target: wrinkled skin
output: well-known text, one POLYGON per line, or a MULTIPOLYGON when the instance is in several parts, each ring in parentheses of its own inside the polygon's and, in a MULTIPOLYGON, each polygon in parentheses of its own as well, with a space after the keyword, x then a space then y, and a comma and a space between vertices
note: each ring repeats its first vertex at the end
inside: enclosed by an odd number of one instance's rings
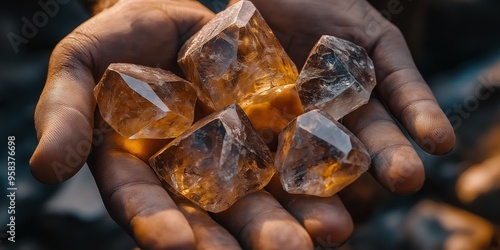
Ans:
MULTIPOLYGON (((211 216, 190 202, 165 191, 155 174, 145 162, 164 142, 141 140, 131 141, 124 139, 108 128, 96 111, 92 90, 110 62, 127 62, 160 67, 177 72, 176 59, 178 50, 183 43, 215 15, 195 1, 181 0, 124 0, 90 19, 77 28, 57 45, 51 56, 47 81, 36 110, 35 121, 39 142, 30 163, 33 176, 45 183, 57 183, 72 177, 87 160, 106 206, 113 219, 129 232, 141 249, 218 249, 223 248, 278 249, 312 249, 314 243, 328 243, 329 247, 345 241, 353 230, 352 220, 338 197, 322 198, 286 194, 275 177, 266 190, 245 196, 227 211, 211 216)), ((365 47, 374 61, 378 78, 377 96, 366 105, 344 118, 343 122, 366 145, 373 160, 373 174, 384 187, 396 193, 412 193, 422 185, 424 178, 423 166, 416 153, 397 125, 397 119, 420 146, 430 153, 441 154, 451 150, 455 140, 451 126, 415 67, 401 34, 395 27, 388 23, 365 1, 335 0, 258 0, 254 2, 299 67, 303 64, 310 49, 322 34, 331 34, 353 41, 365 47), (279 13, 275 14, 276 4, 280 4, 279 13)))

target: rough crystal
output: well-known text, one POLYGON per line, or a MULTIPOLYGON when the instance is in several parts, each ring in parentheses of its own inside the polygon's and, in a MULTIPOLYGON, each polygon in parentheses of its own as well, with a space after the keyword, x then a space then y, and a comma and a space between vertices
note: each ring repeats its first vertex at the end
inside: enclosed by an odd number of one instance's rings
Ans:
POLYGON ((218 110, 233 103, 238 103, 250 95, 256 94, 277 86, 295 83, 298 74, 295 66, 254 5, 249 1, 240 1, 218 14, 185 44, 179 54, 178 62, 187 78, 189 80, 198 86, 198 95, 201 101, 214 110, 218 110))
POLYGON ((166 182, 175 190, 207 211, 218 212, 225 210, 241 197, 247 194, 261 189, 269 182, 275 171, 273 165, 271 152, 257 134, 244 112, 238 105, 232 105, 221 111, 212 114, 197 122, 189 129, 150 158, 150 164, 162 180, 166 182))
POLYGON ((311 51, 309 56, 297 80, 296 84, 299 95, 306 112, 315 109, 321 109, 329 114, 335 119, 339 119, 367 102, 376 83, 373 63, 363 48, 348 41, 331 36, 326 35, 321 37, 311 51))
POLYGON ((275 159, 275 166, 280 175, 283 187, 287 192, 297 194, 306 194, 324 197, 333 195, 351 183, 369 168, 370 162, 370 157, 363 145, 353 134, 323 111, 313 110, 298 117, 287 126, 280 135, 277 153, 275 159))
POLYGON ((119 63, 115 63, 110 65, 93 91, 101 114, 105 121, 119 133, 123 136, 131 139, 146 138, 169 138, 177 136, 190 127, 193 121, 196 99, 196 92, 190 83, 176 76, 172 73, 158 68, 152 68, 138 65, 119 63))

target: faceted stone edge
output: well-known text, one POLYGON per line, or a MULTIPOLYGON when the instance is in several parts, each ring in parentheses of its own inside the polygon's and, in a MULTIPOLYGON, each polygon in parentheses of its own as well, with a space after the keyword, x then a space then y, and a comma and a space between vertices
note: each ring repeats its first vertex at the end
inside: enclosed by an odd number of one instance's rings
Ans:
MULTIPOLYGON (((305 113, 294 119, 287 125, 279 135, 278 143, 278 149, 277 149, 274 161, 274 166, 276 169, 282 186, 285 191, 291 194, 302 194, 311 195, 319 197, 330 197, 336 194, 351 184, 355 181, 364 173, 370 168, 371 164, 371 158, 364 144, 349 130, 342 124, 336 120, 332 118, 329 114, 325 112, 320 109, 315 109, 305 113), (281 159, 281 153, 284 149, 283 148, 283 139, 284 133, 290 133, 296 128, 299 117, 313 112, 316 112, 323 116, 324 116, 337 126, 341 130, 348 135, 352 145, 359 147, 356 151, 366 156, 368 163, 366 166, 355 165, 361 169, 361 172, 353 176, 353 180, 348 183, 344 185, 332 194, 325 195, 321 195, 311 194, 304 192, 295 192, 288 188, 282 176, 282 171, 284 171, 283 164, 286 160, 286 158, 281 159)), ((296 133, 293 133, 289 139, 293 139, 296 133)))
MULTIPOLYGON (((243 109, 237 104, 231 104, 222 110, 206 116, 197 122, 175 139, 163 147, 157 152, 149 158, 148 162, 150 166, 154 171, 158 178, 162 181, 164 186, 166 185, 168 189, 180 195, 194 203, 197 204, 196 202, 183 195, 182 193, 178 191, 171 185, 169 181, 164 178, 156 168, 156 160, 163 152, 171 147, 176 146, 184 139, 197 130, 213 122, 216 122, 218 118, 214 120, 215 117, 221 117, 232 109, 234 112, 239 113, 241 120, 245 124, 244 126, 250 127, 255 133, 256 138, 255 139, 260 140, 260 145, 268 149, 270 159, 260 159, 267 164, 269 168, 275 170, 272 157, 271 153, 264 142, 257 133, 243 109)), ((202 208, 210 212, 216 213, 224 211, 235 203, 241 198, 247 195, 258 191, 264 188, 270 181, 276 172, 274 171, 265 181, 261 182, 258 188, 242 196, 238 196, 231 202, 227 208, 221 209, 214 209, 203 205, 202 208)), ((253 153, 259 156, 256 152, 249 150, 253 153)))
MULTIPOLYGON (((321 107, 329 101, 326 101, 316 104, 310 103, 305 103, 301 91, 302 88, 300 83, 302 82, 304 78, 312 78, 308 71, 303 70, 308 66, 309 59, 314 52, 320 46, 326 47, 334 52, 336 56, 339 56, 339 49, 332 46, 327 46, 331 43, 322 43, 322 41, 331 40, 339 41, 341 43, 350 45, 358 48, 362 51, 365 56, 367 60, 367 67, 374 69, 373 62, 369 56, 367 52, 363 47, 344 39, 342 39, 332 35, 322 35, 313 47, 310 52, 300 72, 295 83, 304 111, 307 112, 317 109, 322 109, 321 107), (303 75, 307 73, 307 77, 303 75)), ((368 102, 368 99, 366 101, 355 106, 351 110, 351 111, 335 120, 341 119, 344 116, 352 112, 362 106, 368 102)), ((358 85, 367 92, 371 93, 375 87, 369 89, 365 88, 366 87, 361 84, 358 85)), ((346 71, 353 79, 359 83, 359 81, 350 71, 346 70, 346 71)), ((349 68, 345 64, 345 62, 341 61, 341 66, 345 69, 349 68)), ((375 74, 372 74, 374 83, 376 83, 375 74)), ((320 78, 319 76, 316 78, 320 78)))
MULTIPOLYGON (((93 90, 94 99, 99 102, 98 95, 103 87, 104 81, 106 81, 110 73, 116 74, 122 76, 126 76, 142 82, 142 80, 138 79, 136 74, 144 73, 148 74, 147 70, 148 71, 152 71, 159 74, 166 78, 166 81, 177 82, 181 82, 191 87, 192 91, 196 91, 196 87, 190 82, 174 74, 173 72, 159 68, 145 66, 143 65, 127 63, 111 63, 105 71, 103 75, 99 81, 96 85, 93 90), (128 73, 132 72, 131 76, 125 72, 120 71, 126 70, 130 67, 134 67, 145 72, 138 72, 128 71, 128 73)), ((129 139, 165 139, 174 138, 179 135, 173 135, 169 137, 136 137, 140 130, 135 134, 128 136, 123 135, 119 130, 119 129, 110 124, 106 121, 118 134, 129 139)), ((162 117, 152 120, 146 125, 142 128, 146 128, 152 124, 162 119, 164 119, 162 117)), ((194 113, 193 115, 193 119, 187 117, 182 114, 177 115, 182 117, 189 121, 192 126, 194 119, 194 113)), ((167 111, 163 110, 163 114, 166 114, 171 109, 167 107, 167 111)), ((102 117, 105 117, 101 110, 99 112, 102 117)), ((195 94, 195 105, 198 98, 195 94)), ((159 80, 164 80, 155 76, 153 77, 159 80)), ((154 74, 150 74, 147 76, 151 76, 154 74)), ((140 95, 145 99, 147 100, 144 96, 140 95)), ((129 88, 131 86, 126 86, 129 88)))

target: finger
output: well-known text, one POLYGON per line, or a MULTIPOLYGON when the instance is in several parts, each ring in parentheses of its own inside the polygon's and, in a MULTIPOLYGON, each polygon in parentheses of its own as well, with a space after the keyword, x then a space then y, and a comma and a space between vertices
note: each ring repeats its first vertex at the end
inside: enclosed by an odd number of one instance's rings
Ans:
POLYGON ((158 178, 148 165, 141 160, 130 154, 107 146, 103 146, 97 149, 91 158, 89 164, 105 205, 111 217, 131 235, 141 249, 194 249, 196 244, 194 234, 183 214, 162 186, 158 178))
POLYGON ((227 210, 214 215, 217 221, 231 232, 234 236, 238 238, 243 248, 248 249, 312 249, 313 245, 311 240, 305 229, 299 224, 295 218, 286 211, 272 195, 265 191, 260 191, 248 195, 240 199, 227 210))
POLYGON ((343 122, 360 140, 366 147, 372 159, 372 172, 375 178, 387 189, 395 193, 402 194, 408 194, 416 191, 422 186, 425 177, 423 165, 415 150, 398 127, 396 123, 387 112, 385 108, 378 99, 372 98, 369 103, 361 107, 352 113, 343 118, 343 122))
POLYGON ((378 83, 377 92, 392 113, 402 124, 416 143, 425 151, 432 154, 442 154, 446 153, 452 149, 455 143, 455 137, 453 129, 449 121, 437 103, 431 91, 416 68, 411 55, 402 35, 393 25, 389 25, 386 32, 383 32, 379 37, 372 50, 372 56, 375 66, 378 83))
POLYGON ((353 232, 353 224, 352 219, 337 195, 325 198, 312 196, 300 195, 292 195, 284 191, 277 175, 276 174, 266 188, 282 205, 282 206, 298 220, 306 230, 316 245, 323 245, 327 243, 329 247, 333 247, 334 244, 339 245, 347 240, 353 232))
POLYGON ((91 142, 93 119, 94 99, 91 93, 94 85, 94 79, 88 68, 79 57, 68 58, 64 53, 72 53, 70 48, 63 44, 54 50, 50 62, 47 83, 43 91, 35 112, 35 122, 39 143, 30 161, 31 171, 38 180, 45 183, 55 183, 60 182, 71 177, 82 167, 88 156, 91 146, 91 142))
POLYGON ((208 213, 196 205, 184 198, 173 194, 172 197, 175 202, 188 221, 193 231, 196 241, 196 249, 202 249, 206 250, 213 249, 241 249, 237 240, 224 228, 213 220, 208 213))

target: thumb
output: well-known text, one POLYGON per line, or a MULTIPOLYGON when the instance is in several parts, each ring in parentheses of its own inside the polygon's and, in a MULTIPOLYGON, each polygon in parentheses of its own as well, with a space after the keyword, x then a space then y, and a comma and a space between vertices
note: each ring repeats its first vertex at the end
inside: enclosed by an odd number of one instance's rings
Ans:
POLYGON ((30 161, 31 170, 34 177, 43 183, 52 184, 61 182, 73 176, 84 164, 91 149, 93 118, 95 103, 93 96, 94 79, 87 63, 84 63, 85 53, 83 49, 74 49, 84 47, 82 40, 73 39, 69 36, 62 41, 54 50, 50 61, 47 81, 35 111, 35 125, 39 142, 30 161))

